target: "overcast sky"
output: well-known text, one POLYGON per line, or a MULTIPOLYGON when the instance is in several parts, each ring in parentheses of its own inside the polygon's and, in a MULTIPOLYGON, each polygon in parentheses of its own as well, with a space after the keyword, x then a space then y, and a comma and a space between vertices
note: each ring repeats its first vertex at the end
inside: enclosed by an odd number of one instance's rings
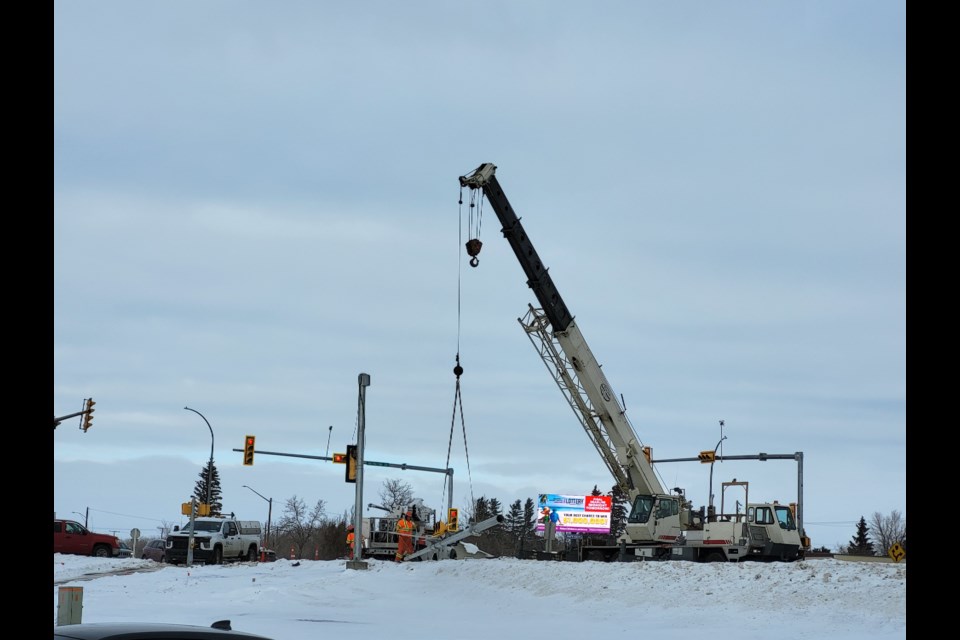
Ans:
MULTIPOLYGON (((91 528, 124 532, 175 522, 213 448, 227 511, 266 521, 270 497, 275 521, 289 497, 324 501, 332 518, 349 511, 356 499, 338 464, 292 456, 329 456, 357 438, 359 373, 371 375, 366 394, 366 459, 452 469, 455 507, 485 495, 507 504, 543 493, 583 494, 614 481, 519 324, 534 297, 489 205, 484 210, 478 268, 466 264, 467 201, 461 209, 458 177, 489 162, 637 431, 656 459, 691 457, 723 441, 723 455, 803 452, 804 521, 816 547, 848 542, 860 517, 905 510, 905 7, 903 2, 572 2, 264 3, 204 2, 54 2, 54 416, 80 411, 85 397, 97 400, 93 425, 85 434, 73 418, 54 430, 54 512, 90 514, 91 528), (253 467, 242 467, 240 449, 246 434, 256 435, 258 453, 253 467), (453 368, 460 353, 460 411, 453 368)), ((714 494, 723 480, 749 480, 751 500, 796 500, 799 468, 794 461, 726 461, 713 467, 714 494)), ((367 466, 362 504, 377 502, 385 479, 402 479, 432 507, 447 506, 444 474, 367 466)), ((658 464, 664 488, 683 487, 696 506, 708 502, 711 467, 694 463, 658 464)))

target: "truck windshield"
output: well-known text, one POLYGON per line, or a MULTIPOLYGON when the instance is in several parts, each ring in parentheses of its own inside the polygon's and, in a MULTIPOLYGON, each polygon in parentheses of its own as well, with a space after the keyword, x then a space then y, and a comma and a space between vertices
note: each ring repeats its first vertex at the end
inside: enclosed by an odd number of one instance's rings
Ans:
POLYGON ((776 506, 775 509, 777 519, 779 524, 782 529, 791 530, 797 529, 792 510, 788 507, 782 506, 776 506))
POLYGON ((628 518, 628 523, 644 523, 648 522, 653 507, 654 499, 652 496, 639 495, 635 500, 628 518))

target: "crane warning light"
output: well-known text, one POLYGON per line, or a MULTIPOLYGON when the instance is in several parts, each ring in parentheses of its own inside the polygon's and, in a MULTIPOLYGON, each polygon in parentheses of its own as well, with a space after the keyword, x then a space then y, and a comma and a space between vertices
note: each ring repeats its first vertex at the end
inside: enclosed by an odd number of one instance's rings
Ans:
POLYGON ((85 433, 92 425, 93 415, 95 402, 92 398, 86 399, 83 422, 81 428, 85 433))
POLYGON ((356 483, 357 479, 357 445, 347 445, 347 451, 345 455, 345 482, 352 483, 356 483))
POLYGON ((702 451, 698 454, 698 458, 701 463, 712 463, 716 460, 716 455, 715 451, 702 451))
POLYGON ((255 436, 251 435, 247 435, 245 439, 243 457, 243 466, 251 466, 254 464, 255 442, 255 436))

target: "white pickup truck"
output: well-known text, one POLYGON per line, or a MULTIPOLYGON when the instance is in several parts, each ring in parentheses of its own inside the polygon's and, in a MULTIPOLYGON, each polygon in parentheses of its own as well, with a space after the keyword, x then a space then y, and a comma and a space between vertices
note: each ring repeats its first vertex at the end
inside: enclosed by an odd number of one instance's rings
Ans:
POLYGON ((178 564, 187 562, 191 533, 193 533, 193 561, 208 564, 220 564, 225 561, 236 560, 257 561, 260 551, 262 528, 258 521, 237 520, 230 517, 200 517, 194 519, 192 530, 190 524, 169 534, 166 540, 165 558, 167 563, 178 564))

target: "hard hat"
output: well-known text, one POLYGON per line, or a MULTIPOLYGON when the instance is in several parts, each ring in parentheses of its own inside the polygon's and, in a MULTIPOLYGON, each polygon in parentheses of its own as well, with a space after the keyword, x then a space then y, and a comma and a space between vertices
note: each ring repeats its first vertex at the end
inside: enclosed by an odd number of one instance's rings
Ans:
POLYGON ((408 511, 404 514, 408 516, 412 516, 412 511, 408 511))
POLYGON ((352 530, 354 529, 354 525, 353 524, 349 524, 347 528, 348 530, 352 530))

